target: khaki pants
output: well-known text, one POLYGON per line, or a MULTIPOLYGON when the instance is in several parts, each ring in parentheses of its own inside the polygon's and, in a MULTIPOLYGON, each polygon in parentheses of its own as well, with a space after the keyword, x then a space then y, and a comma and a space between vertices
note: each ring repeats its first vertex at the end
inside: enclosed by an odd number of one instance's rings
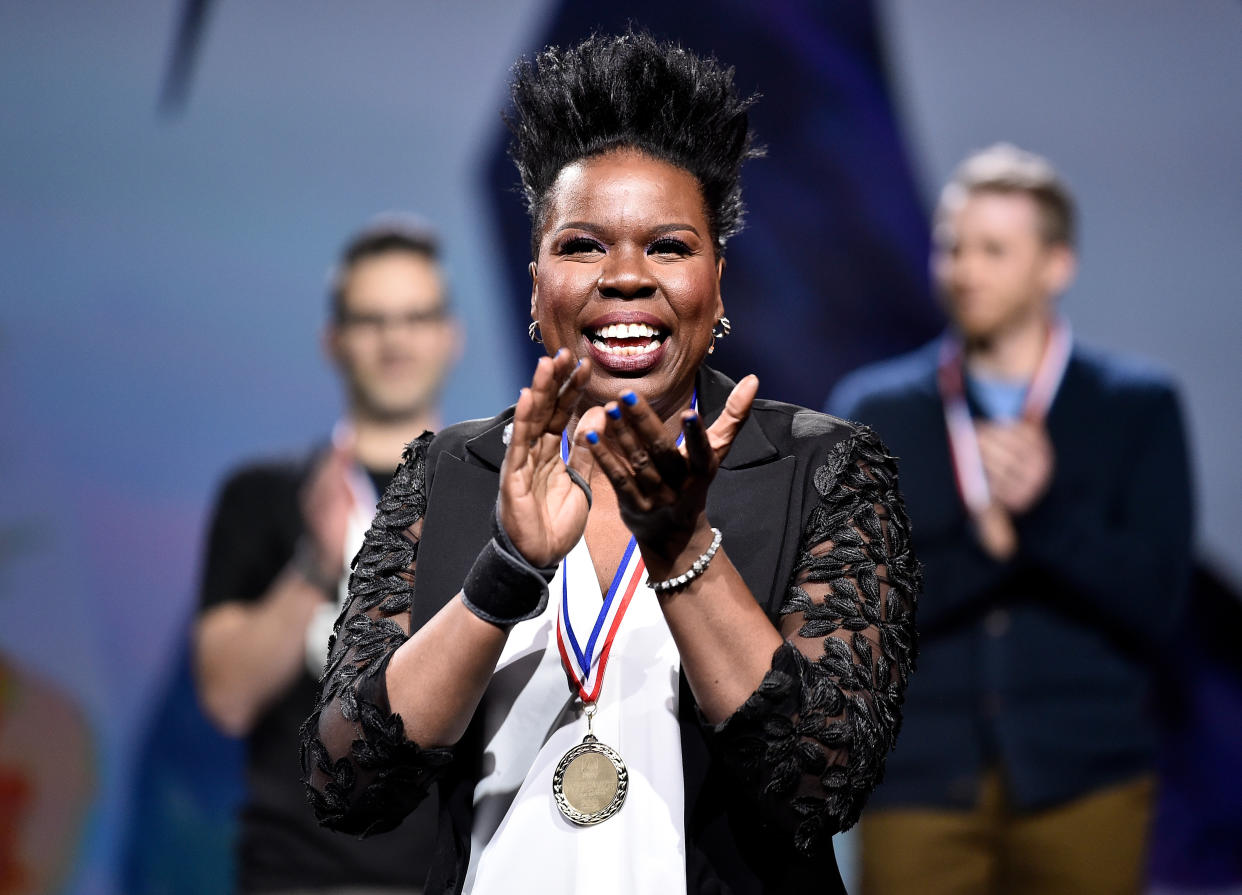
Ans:
POLYGON ((885 809, 865 813, 861 823, 862 895, 1124 895, 1136 895, 1144 890, 1146 839, 1152 811, 1154 781, 1149 775, 1096 791, 1065 804, 1029 813, 1017 813, 1009 806, 1000 774, 994 770, 984 775, 978 807, 965 811, 885 809))

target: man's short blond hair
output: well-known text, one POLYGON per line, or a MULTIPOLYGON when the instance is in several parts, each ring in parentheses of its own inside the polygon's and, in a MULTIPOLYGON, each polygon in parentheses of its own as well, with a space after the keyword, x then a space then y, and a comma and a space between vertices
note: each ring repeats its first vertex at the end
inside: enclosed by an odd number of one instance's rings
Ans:
POLYGON ((1021 193, 1029 195, 1035 202, 1039 212, 1041 236, 1047 244, 1074 246, 1077 238, 1075 202, 1065 182, 1046 158, 1008 143, 998 143, 972 154, 962 161, 942 191, 937 210, 938 220, 950 208, 957 206, 973 193, 1021 193))

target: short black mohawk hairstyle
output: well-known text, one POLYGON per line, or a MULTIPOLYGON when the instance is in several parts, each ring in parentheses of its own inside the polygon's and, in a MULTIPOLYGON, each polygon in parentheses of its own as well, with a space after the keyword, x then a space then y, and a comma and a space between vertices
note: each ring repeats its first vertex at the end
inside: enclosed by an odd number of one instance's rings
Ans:
POLYGON ((762 154, 749 127, 748 110, 758 96, 739 97, 732 70, 711 57, 700 57, 674 44, 659 42, 647 32, 632 31, 618 36, 594 35, 574 47, 548 47, 532 60, 522 60, 515 66, 511 90, 513 112, 505 117, 512 134, 509 151, 517 167, 532 225, 532 250, 536 253, 549 191, 562 169, 568 164, 626 146, 682 168, 696 177, 702 190, 717 252, 742 228, 743 210, 740 185, 740 167, 745 160, 762 154))

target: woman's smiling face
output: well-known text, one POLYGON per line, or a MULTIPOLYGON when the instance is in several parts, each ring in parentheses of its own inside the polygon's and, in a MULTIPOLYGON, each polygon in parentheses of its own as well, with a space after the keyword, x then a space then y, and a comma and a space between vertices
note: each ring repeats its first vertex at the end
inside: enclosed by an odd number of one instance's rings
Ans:
POLYGON ((549 355, 564 346, 579 358, 590 357, 593 372, 586 390, 590 403, 604 403, 629 388, 641 395, 665 418, 689 401, 696 371, 711 345, 713 325, 723 312, 719 283, 724 262, 716 256, 698 179, 682 168, 627 148, 566 165, 555 181, 547 201, 536 264, 532 265, 532 318, 537 320, 549 355))

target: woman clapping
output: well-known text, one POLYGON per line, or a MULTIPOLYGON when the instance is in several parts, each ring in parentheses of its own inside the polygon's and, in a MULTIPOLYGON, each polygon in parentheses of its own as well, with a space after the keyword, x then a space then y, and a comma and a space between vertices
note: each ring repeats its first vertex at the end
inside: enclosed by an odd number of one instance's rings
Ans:
POLYGON ((439 856, 427 892, 841 892, 830 835, 854 823, 897 735, 901 700, 915 653, 913 611, 919 581, 893 461, 871 431, 797 406, 758 399, 755 376, 734 384, 703 363, 729 329, 721 289, 725 244, 741 228, 740 166, 756 150, 729 68, 636 33, 547 51, 515 71, 512 147, 532 218, 531 337, 548 349, 516 404, 489 420, 463 423, 412 442, 360 553, 314 715, 304 729, 304 763, 313 804, 323 823, 358 834, 389 829, 435 786, 442 805, 439 856))

